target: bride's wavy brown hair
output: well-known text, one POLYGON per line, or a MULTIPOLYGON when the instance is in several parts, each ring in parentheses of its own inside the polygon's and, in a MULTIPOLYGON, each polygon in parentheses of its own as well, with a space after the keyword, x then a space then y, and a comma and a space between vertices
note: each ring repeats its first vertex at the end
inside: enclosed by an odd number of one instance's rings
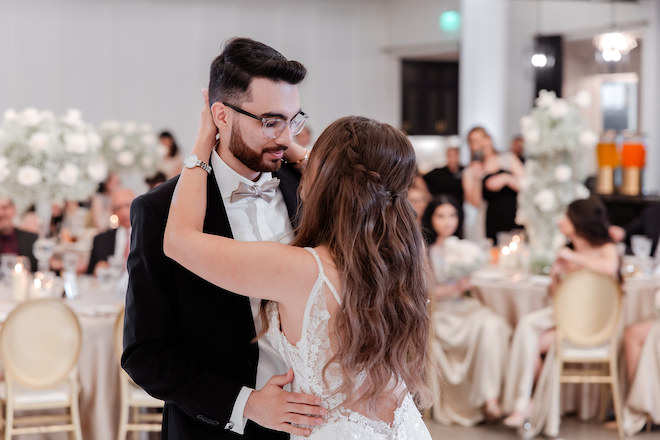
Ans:
POLYGON ((298 246, 327 246, 341 277, 343 297, 336 318, 334 332, 336 352, 325 368, 335 361, 341 366, 344 382, 339 390, 349 399, 373 403, 388 386, 391 378, 404 382, 419 406, 428 406, 430 393, 427 382, 429 361, 428 354, 430 323, 424 267, 424 246, 415 213, 406 196, 416 171, 415 153, 407 137, 397 128, 362 117, 350 116, 335 121, 321 134, 312 151, 310 162, 303 178, 304 203, 296 236, 292 244, 298 246), (363 371, 367 373, 359 395, 355 395, 358 374, 363 371))

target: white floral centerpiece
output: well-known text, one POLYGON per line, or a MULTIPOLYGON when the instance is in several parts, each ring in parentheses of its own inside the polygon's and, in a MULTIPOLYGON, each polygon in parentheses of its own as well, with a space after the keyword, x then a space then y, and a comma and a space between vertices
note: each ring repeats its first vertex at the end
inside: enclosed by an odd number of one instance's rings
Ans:
POLYGON ((567 205, 575 199, 589 197, 589 191, 582 183, 586 177, 583 172, 582 160, 584 151, 593 154, 593 149, 598 140, 597 135, 585 128, 580 116, 579 107, 589 106, 589 95, 585 92, 581 92, 571 100, 557 98, 555 93, 542 90, 531 113, 521 119, 521 129, 524 139, 527 158, 525 165, 525 175, 518 193, 518 206, 516 223, 524 225, 529 236, 531 257, 531 268, 533 272, 547 274, 553 261, 556 250, 564 244, 565 239, 558 230, 558 220, 564 215, 567 205))
POLYGON ((101 140, 93 126, 83 121, 79 110, 70 109, 61 117, 56 117, 51 111, 42 111, 32 108, 27 108, 20 113, 10 109, 5 111, 0 127, 0 195, 13 199, 19 208, 24 208, 32 204, 41 204, 71 200, 81 201, 87 199, 97 188, 98 184, 107 177, 107 167, 99 152, 101 140))
POLYGON ((471 241, 458 239, 457 237, 449 237, 444 240, 443 247, 443 257, 442 264, 434 264, 433 267, 440 272, 436 274, 436 279, 457 280, 469 276, 474 272, 484 266, 487 261, 487 256, 479 245, 471 241))
POLYGON ((102 152, 111 171, 123 174, 129 172, 136 172, 143 177, 152 177, 158 169, 162 154, 158 146, 157 138, 149 124, 138 124, 131 121, 122 123, 117 121, 104 121, 99 126, 99 130, 102 140, 102 152))

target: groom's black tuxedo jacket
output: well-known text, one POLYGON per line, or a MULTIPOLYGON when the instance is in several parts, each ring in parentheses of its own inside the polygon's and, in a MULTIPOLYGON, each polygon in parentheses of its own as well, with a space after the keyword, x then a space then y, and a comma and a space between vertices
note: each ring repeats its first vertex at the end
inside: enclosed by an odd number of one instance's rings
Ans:
MULTIPOLYGON (((254 388, 258 358, 258 346, 252 342, 255 332, 249 299, 219 288, 198 277, 163 254, 163 236, 173 192, 178 179, 174 178, 134 200, 131 209, 132 239, 128 263, 129 282, 126 298, 122 366, 139 386, 155 397, 165 401, 162 438, 171 440, 242 439, 288 439, 286 435, 265 429, 249 421, 242 437, 226 429, 237 396, 243 385, 254 388)), ((205 232, 230 237, 232 232, 215 178, 212 173, 208 178, 207 210, 204 225, 205 232)), ((291 220, 297 210, 299 174, 293 169, 283 167, 275 174, 281 181, 280 186, 291 220)), ((260 263, 255 260, 255 271, 260 263)))

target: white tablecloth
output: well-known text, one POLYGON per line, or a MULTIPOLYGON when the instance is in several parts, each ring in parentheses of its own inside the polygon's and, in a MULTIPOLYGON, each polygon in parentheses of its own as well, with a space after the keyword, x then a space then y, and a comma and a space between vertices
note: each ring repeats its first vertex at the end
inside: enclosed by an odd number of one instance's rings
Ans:
MULTIPOLYGON (((546 307, 551 304, 548 288, 550 281, 548 277, 524 276, 517 274, 506 274, 494 268, 488 268, 475 274, 471 280, 474 287, 471 291, 472 295, 494 311, 507 319, 513 329, 521 317, 530 312, 546 307)), ((655 293, 660 287, 660 277, 632 277, 626 279, 623 285, 624 297, 620 325, 620 330, 631 324, 641 321, 654 315, 654 303, 655 293)), ((586 420, 594 417, 597 411, 600 393, 600 387, 592 385, 577 385, 563 384, 561 401, 562 413, 576 412, 580 418, 586 420)), ((624 385, 625 362, 619 361, 620 383, 624 385)))
MULTIPOLYGON (((80 320, 83 338, 79 363, 79 372, 81 391, 79 400, 83 438, 87 440, 106 440, 116 438, 119 414, 119 363, 115 356, 114 347, 114 326, 117 314, 124 303, 124 297, 112 288, 103 289, 93 278, 79 277, 79 284, 81 296, 73 300, 64 300, 68 306, 72 308, 80 320)), ((4 322, 9 312, 16 306, 7 287, 3 285, 0 289, 0 321, 4 322)), ((67 439, 66 433, 21 436, 16 438, 28 440, 47 439, 67 439)))

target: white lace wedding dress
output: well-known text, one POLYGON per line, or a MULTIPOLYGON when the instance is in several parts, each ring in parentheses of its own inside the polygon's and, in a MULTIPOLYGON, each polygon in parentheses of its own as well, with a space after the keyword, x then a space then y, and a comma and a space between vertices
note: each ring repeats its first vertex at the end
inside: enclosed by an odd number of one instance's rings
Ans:
POLYGON ((410 395, 406 395, 401 405, 396 409, 392 424, 369 418, 364 415, 343 406, 344 398, 343 394, 331 392, 343 383, 338 364, 331 365, 326 371, 327 386, 322 377, 322 369, 332 354, 328 328, 329 313, 326 305, 325 288, 329 289, 336 300, 341 302, 337 292, 324 273, 320 259, 314 249, 306 248, 314 257, 318 265, 319 274, 309 296, 303 321, 301 338, 296 345, 290 343, 280 329, 279 315, 276 303, 270 303, 267 309, 269 321, 269 329, 266 336, 274 347, 281 355, 288 366, 293 368, 295 376, 292 386, 294 392, 300 392, 316 396, 322 399, 323 405, 329 412, 324 425, 312 428, 312 435, 308 437, 291 436, 292 440, 300 439, 317 440, 431 440, 431 437, 410 395))

